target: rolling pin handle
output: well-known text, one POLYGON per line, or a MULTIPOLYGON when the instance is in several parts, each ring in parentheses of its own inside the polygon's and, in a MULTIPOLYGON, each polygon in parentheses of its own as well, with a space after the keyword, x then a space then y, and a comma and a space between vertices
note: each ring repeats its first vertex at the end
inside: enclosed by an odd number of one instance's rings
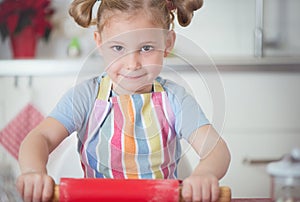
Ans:
POLYGON ((54 187, 53 198, 52 202, 59 202, 59 185, 55 185, 54 187))

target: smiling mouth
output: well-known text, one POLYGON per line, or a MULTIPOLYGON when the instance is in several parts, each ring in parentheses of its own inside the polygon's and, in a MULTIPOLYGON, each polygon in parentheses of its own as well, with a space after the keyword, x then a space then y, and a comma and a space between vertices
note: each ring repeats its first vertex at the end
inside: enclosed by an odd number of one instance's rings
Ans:
POLYGON ((138 79, 146 75, 147 74, 141 74, 139 75, 122 75, 124 78, 129 79, 138 79))

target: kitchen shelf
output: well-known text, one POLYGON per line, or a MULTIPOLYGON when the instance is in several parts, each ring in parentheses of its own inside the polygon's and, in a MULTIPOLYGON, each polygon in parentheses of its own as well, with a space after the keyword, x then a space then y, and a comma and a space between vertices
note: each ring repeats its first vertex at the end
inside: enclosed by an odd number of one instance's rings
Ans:
MULTIPOLYGON (((231 71, 246 72, 258 71, 265 72, 272 71, 289 72, 293 71, 300 72, 300 57, 268 57, 264 58, 246 57, 216 57, 212 59, 203 59, 191 56, 191 57, 185 60, 177 58, 168 58, 165 62, 166 65, 176 71, 188 71, 193 70, 192 66, 199 67, 200 71, 206 71, 217 70, 223 72, 231 71)), ((72 76, 80 74, 97 74, 102 72, 101 65, 102 61, 98 58, 87 59, 38 59, 0 60, 0 77, 27 76, 72 76)))
MULTIPOLYGON (((24 59, 20 59, 16 60, 0 60, 0 76, 7 76, 5 77, 14 76, 21 76, 19 77, 26 76, 73 76, 80 73, 85 62, 81 59, 24 59)), ((85 73, 92 73, 97 72, 97 69, 91 67, 97 67, 97 63, 92 65, 88 65, 92 68, 84 68, 85 73)), ((91 63, 91 61, 88 62, 91 63)), ((93 62, 96 63, 96 61, 93 62)))

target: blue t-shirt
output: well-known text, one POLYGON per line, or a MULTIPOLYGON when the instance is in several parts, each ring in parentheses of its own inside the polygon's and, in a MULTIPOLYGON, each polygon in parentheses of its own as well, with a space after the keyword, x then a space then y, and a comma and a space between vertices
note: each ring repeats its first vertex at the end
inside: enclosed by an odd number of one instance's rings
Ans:
MULTIPOLYGON (((54 118, 64 125, 64 126, 70 134, 76 131, 78 132, 78 136, 82 138, 84 136, 90 114, 93 108, 99 88, 99 85, 102 77, 100 76, 84 81, 84 82, 73 87, 64 95, 50 114, 48 116, 54 118)), ((158 77, 156 80, 160 83, 166 92, 175 116, 175 130, 178 137, 183 138, 187 140, 194 131, 201 126, 210 124, 198 103, 184 88, 172 81, 158 77)))

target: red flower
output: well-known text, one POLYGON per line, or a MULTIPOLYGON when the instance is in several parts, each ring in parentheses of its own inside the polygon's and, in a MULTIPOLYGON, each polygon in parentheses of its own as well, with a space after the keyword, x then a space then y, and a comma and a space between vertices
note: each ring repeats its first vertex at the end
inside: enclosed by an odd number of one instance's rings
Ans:
POLYGON ((51 0, 3 0, 0 4, 0 33, 3 40, 9 35, 17 34, 21 31, 28 26, 33 26, 34 30, 35 30, 38 37, 42 37, 47 40, 52 29, 52 25, 50 19, 55 12, 53 8, 51 8, 51 0))

